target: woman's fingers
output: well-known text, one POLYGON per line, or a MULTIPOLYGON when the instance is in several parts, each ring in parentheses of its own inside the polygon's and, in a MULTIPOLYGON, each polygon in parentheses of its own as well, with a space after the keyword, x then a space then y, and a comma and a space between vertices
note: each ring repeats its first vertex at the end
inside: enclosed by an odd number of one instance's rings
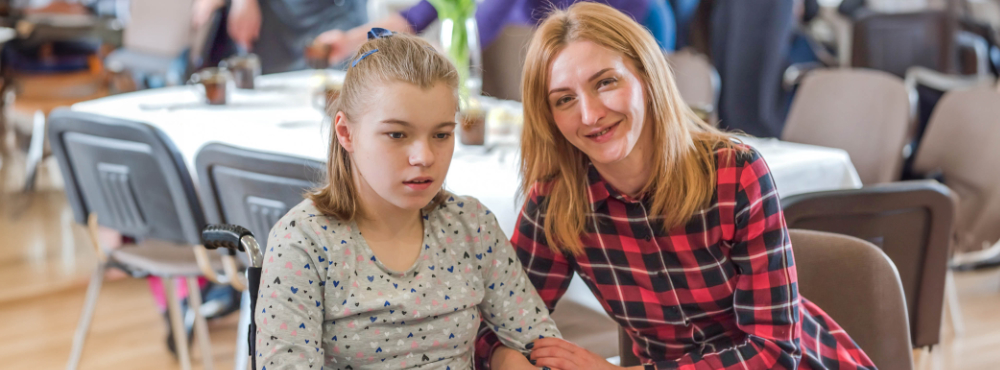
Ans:
POLYGON ((576 364, 569 360, 563 358, 553 357, 546 357, 535 360, 534 366, 540 368, 544 368, 546 367, 552 370, 584 370, 580 365, 576 364))
POLYGON ((581 368, 578 362, 581 356, 578 356, 567 347, 556 343, 542 345, 536 345, 533 349, 529 357, 530 360, 534 361, 536 366, 541 367, 547 366, 552 369, 558 369, 567 370, 581 368))
POLYGON ((576 354, 584 350, 576 345, 572 343, 560 338, 555 338, 549 337, 547 338, 539 339, 533 342, 532 352, 541 348, 547 348, 554 347, 561 348, 571 353, 576 354))
POLYGON ((565 340, 556 338, 547 338, 537 340, 532 343, 532 351, 529 358, 535 361, 535 366, 542 367, 548 367, 554 370, 573 370, 577 369, 592 370, 608 368, 617 368, 612 365, 607 363, 605 359, 585 349, 565 340))

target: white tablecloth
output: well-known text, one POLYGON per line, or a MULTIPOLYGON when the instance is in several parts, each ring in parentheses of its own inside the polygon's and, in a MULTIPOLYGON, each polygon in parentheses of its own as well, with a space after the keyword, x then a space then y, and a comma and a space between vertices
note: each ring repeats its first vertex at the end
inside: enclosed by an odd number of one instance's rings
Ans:
MULTIPOLYGON (((161 129, 173 141, 193 172, 193 159, 200 148, 210 142, 220 142, 236 146, 321 160, 326 159, 329 139, 329 123, 324 121, 322 112, 313 106, 312 92, 322 83, 322 77, 312 70, 261 76, 257 81, 258 90, 236 90, 230 96, 230 105, 212 106, 202 103, 199 90, 193 86, 181 86, 123 94, 75 104, 70 109, 147 123, 161 129)), ((759 150, 771 169, 781 197, 815 191, 861 187, 861 183, 847 153, 843 150, 784 142, 772 139, 744 138, 745 142, 759 150)), ((519 177, 517 165, 518 155, 513 148, 501 148, 485 154, 483 148, 458 145, 446 181, 446 187, 455 193, 475 196, 495 213, 504 232, 511 235, 519 209, 516 199, 519 177)), ((328 72, 331 79, 342 78, 340 72, 328 72)))

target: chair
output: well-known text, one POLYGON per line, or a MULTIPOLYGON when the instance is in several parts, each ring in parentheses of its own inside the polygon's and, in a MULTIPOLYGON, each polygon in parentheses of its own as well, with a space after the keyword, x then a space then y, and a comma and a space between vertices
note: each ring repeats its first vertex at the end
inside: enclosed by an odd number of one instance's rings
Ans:
POLYGON ((864 185, 894 181, 899 178, 904 158, 903 151, 910 125, 910 99, 902 80, 885 72, 857 69, 827 69, 813 71, 806 76, 795 97, 781 139, 787 141, 844 149, 848 152, 864 185))
POLYGON ((494 41, 483 50, 483 94, 501 99, 521 101, 521 76, 525 59, 527 48, 534 31, 532 27, 511 25, 506 27, 494 41))
POLYGON ((618 330, 619 342, 620 366, 626 368, 640 365, 641 363, 638 357, 634 353, 632 349, 633 347, 633 342, 625 329, 619 326, 618 330))
POLYGON ((913 345, 917 347, 933 346, 939 343, 951 233, 954 222, 955 202, 949 188, 932 180, 921 180, 876 185, 859 189, 828 191, 794 195, 782 199, 784 217, 789 228, 814 230, 844 234, 865 240, 879 246, 892 261, 897 268, 905 294, 913 345))
POLYGON ((956 219, 956 251, 968 251, 980 249, 983 245, 995 243, 1000 237, 1000 203, 1000 171, 994 170, 1000 167, 1000 158, 997 154, 996 143, 1000 141, 1000 127, 997 120, 1000 115, 1000 92, 989 86, 981 86, 971 89, 950 91, 939 101, 932 114, 922 141, 914 159, 913 172, 927 176, 936 175, 942 178, 944 183, 956 193, 959 200, 956 219))
POLYGON ((798 278, 799 294, 817 305, 839 324, 871 359, 878 368, 884 370, 913 370, 910 336, 905 301, 901 283, 895 267, 892 262, 885 254, 872 244, 850 236, 803 230, 789 230, 798 278))
POLYGON ((954 73, 963 68, 962 64, 967 64, 975 71, 965 73, 974 73, 985 74, 989 73, 989 44, 987 39, 968 30, 968 26, 954 17, 949 10, 928 10, 919 12, 885 13, 866 11, 855 19, 851 52, 851 66, 858 68, 870 68, 890 72, 902 78, 909 67, 919 66, 945 73, 954 73), (970 60, 964 62, 960 61, 965 54, 970 54, 970 60))
POLYGON ((954 21, 946 11, 922 11, 902 13, 882 13, 868 12, 855 20, 853 31, 851 66, 857 68, 870 68, 890 72, 902 78, 908 67, 921 66, 943 72, 951 72, 955 64, 956 48, 954 39, 955 31, 954 21))
POLYGON ((679 92, 685 102, 710 123, 717 124, 717 112, 721 83, 718 71, 712 65, 708 58, 695 52, 691 49, 685 49, 667 55, 666 59, 673 71, 673 76, 679 92))
MULTIPOLYGON (((199 191, 207 220, 211 224, 235 224, 244 226, 255 235, 263 236, 258 243, 262 251, 266 246, 267 236, 271 228, 290 209, 303 200, 305 192, 317 186, 323 178, 326 166, 322 162, 244 149, 217 143, 210 143, 199 150, 195 161, 200 187, 199 191)), ((215 275, 215 271, 203 262, 204 274, 214 281, 231 283, 234 288, 243 292, 237 339, 236 369, 245 370, 249 353, 246 344, 251 316, 250 299, 246 283, 239 278, 235 264, 224 264, 226 275, 223 279, 215 275)), ((200 259, 207 260, 209 255, 201 245, 196 250, 200 259)), ((249 261, 243 260, 243 266, 249 266, 249 261)))
MULTIPOLYGON (((189 351, 180 307, 171 278, 186 278, 188 285, 191 311, 195 313, 195 331, 198 336, 205 369, 212 369, 210 343, 205 318, 200 314, 201 298, 196 277, 202 275, 191 247, 200 243, 200 232, 205 222, 187 167, 171 141, 160 131, 146 124, 77 112, 62 108, 51 113, 48 134, 65 183, 65 192, 76 222, 86 225, 99 260, 99 264, 90 281, 82 316, 75 334, 68 369, 75 369, 78 365, 106 268, 117 267, 135 276, 153 275, 163 278, 168 302, 168 311, 178 355, 183 369, 190 369, 189 351), (137 243, 108 251, 98 243, 97 225, 110 228, 136 239, 137 243)), ((208 262, 213 266, 220 267, 221 261, 217 257, 208 262)))
MULTIPOLYGON (((964 89, 983 86, 990 86, 996 82, 996 78, 990 75, 975 74, 971 75, 955 75, 942 73, 922 67, 917 66, 907 69, 904 83, 911 97, 916 103, 914 109, 914 122, 911 131, 910 149, 914 152, 919 151, 919 145, 924 135, 932 113, 937 104, 946 92, 953 90, 964 89)), ((915 157, 911 155, 904 164, 903 173, 903 179, 913 178, 912 163, 915 157)))
MULTIPOLYGON (((907 313, 902 287, 894 265, 876 246, 856 238, 829 233, 801 230, 789 230, 789 235, 793 248, 800 295, 809 299, 820 307, 849 334, 880 370, 913 370, 907 313)), ((624 330, 619 328, 619 346, 621 354, 621 366, 626 367, 640 365, 639 359, 632 353, 632 340, 624 330)))

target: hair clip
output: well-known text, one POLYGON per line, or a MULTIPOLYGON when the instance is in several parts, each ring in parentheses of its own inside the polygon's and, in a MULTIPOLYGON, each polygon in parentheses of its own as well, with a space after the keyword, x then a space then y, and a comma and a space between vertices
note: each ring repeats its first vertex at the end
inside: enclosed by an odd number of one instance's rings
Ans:
POLYGON ((392 31, 382 28, 375 27, 370 30, 367 35, 367 39, 370 40, 381 38, 389 37, 394 34, 392 31))
POLYGON ((376 48, 369 51, 363 54, 358 58, 352 62, 351 66, 352 68, 356 66, 358 62, 359 62, 366 57, 380 50, 376 48))
MULTIPOLYGON (((375 27, 370 30, 367 35, 367 40, 372 40, 382 38, 386 38, 391 36, 395 33, 387 29, 375 27)), ((358 62, 359 62, 366 57, 378 51, 377 47, 365 53, 351 63, 352 68, 356 66, 358 62)))

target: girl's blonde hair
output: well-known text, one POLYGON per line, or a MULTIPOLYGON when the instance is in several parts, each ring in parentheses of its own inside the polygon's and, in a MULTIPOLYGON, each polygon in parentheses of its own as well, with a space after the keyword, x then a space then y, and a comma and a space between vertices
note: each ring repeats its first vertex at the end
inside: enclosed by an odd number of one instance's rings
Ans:
MULTIPOLYGON (((332 118, 339 112, 343 112, 349 122, 354 121, 367 109, 377 109, 380 102, 373 102, 369 93, 372 88, 394 81, 406 82, 428 90, 438 83, 444 83, 457 94, 459 82, 457 70, 446 57, 434 50, 430 44, 418 37, 404 34, 394 35, 371 39, 364 44, 351 61, 352 65, 347 71, 339 97, 326 109, 332 118)), ((331 127, 326 184, 307 195, 319 211, 344 221, 350 221, 360 217, 366 217, 355 181, 350 155, 338 141, 335 127, 331 127)), ((441 189, 430 205, 440 204, 444 198, 445 191, 441 189)))
POLYGON ((587 214, 591 212, 587 191, 587 175, 588 158, 562 135, 555 124, 547 97, 550 63, 572 41, 587 40, 622 54, 637 67, 647 101, 646 124, 652 125, 652 174, 641 190, 649 198, 652 215, 661 215, 666 230, 687 222, 694 214, 708 205, 715 191, 715 150, 724 147, 733 147, 730 136, 705 123, 682 101, 663 53, 647 30, 622 13, 606 5, 581 1, 564 10, 556 10, 539 26, 531 41, 526 58, 522 87, 525 124, 521 144, 522 195, 538 183, 549 189, 546 208, 545 234, 551 249, 578 255, 584 250, 579 237, 584 233, 587 214))

